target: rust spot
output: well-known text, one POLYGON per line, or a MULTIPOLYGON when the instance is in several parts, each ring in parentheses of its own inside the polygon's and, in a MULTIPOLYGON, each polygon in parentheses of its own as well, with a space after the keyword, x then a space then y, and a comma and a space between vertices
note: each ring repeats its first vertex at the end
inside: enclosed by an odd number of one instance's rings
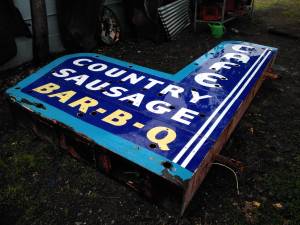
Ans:
POLYGON ((23 103, 24 103, 28 105, 32 105, 38 108, 45 109, 46 109, 44 105, 40 103, 32 102, 26 99, 22 98, 21 101, 23 103))
POLYGON ((105 154, 101 155, 98 157, 98 161, 99 161, 102 168, 106 173, 109 173, 110 172, 112 167, 111 165, 111 161, 109 156, 107 155, 103 155, 105 154))
POLYGON ((184 185, 184 181, 178 176, 176 176, 178 175, 174 176, 169 173, 169 169, 165 168, 166 169, 162 170, 162 176, 166 179, 179 186, 183 186, 184 185))
POLYGON ((70 155, 78 160, 80 160, 80 156, 79 155, 76 151, 72 146, 68 146, 68 151, 70 155))

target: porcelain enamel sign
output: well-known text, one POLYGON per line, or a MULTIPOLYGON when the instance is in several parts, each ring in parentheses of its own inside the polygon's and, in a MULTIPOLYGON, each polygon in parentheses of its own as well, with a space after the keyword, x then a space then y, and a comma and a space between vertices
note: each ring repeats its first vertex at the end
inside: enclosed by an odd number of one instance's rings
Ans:
POLYGON ((31 110, 45 117, 59 121, 86 135, 100 145, 158 174, 162 172, 161 162, 166 161, 171 162, 173 166, 171 173, 187 180, 194 172, 232 118, 238 108, 261 75, 276 53, 276 49, 254 44, 242 42, 224 42, 196 60, 175 74, 169 74, 135 65, 96 54, 81 54, 69 55, 56 60, 21 82, 13 88, 8 90, 8 94, 17 99, 24 98, 41 106, 37 107, 33 104, 27 105, 31 110))

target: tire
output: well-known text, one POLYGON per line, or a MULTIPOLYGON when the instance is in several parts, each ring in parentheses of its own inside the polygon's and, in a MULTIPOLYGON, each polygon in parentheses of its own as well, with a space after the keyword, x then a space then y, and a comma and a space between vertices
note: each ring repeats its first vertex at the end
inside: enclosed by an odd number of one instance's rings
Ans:
POLYGON ((125 20, 123 14, 124 16, 122 5, 116 4, 112 5, 104 6, 104 7, 98 19, 99 26, 98 30, 98 37, 104 44, 111 45, 115 44, 125 36, 125 26, 124 22, 125 20))

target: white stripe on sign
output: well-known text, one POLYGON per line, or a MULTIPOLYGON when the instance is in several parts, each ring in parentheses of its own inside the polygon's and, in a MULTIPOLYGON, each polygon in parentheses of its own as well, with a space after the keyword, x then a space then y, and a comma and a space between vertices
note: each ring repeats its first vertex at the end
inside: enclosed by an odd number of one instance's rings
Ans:
POLYGON ((247 81, 242 87, 236 95, 232 100, 227 106, 207 132, 197 144, 186 158, 181 165, 182 167, 186 167, 191 160, 201 147, 210 135, 214 130, 221 120, 231 107, 237 99, 242 93, 249 83, 253 78, 262 65, 266 60, 271 53, 271 51, 269 51, 266 56, 252 74, 247 81))
POLYGON ((207 126, 208 126, 211 121, 216 115, 220 110, 227 102, 239 87, 247 77, 248 75, 254 68, 264 56, 268 49, 265 49, 265 50, 250 68, 247 72, 242 78, 239 82, 229 94, 217 108, 196 133, 188 142, 180 151, 173 160, 174 163, 177 163, 180 159, 185 153, 189 148, 202 133, 207 126))

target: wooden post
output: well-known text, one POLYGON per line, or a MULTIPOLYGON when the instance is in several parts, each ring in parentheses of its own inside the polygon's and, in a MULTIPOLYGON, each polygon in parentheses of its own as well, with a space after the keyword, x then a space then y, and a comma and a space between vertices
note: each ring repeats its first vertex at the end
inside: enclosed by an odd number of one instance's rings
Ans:
POLYGON ((43 0, 30 0, 31 8, 33 36, 33 57, 35 62, 38 63, 44 62, 47 58, 49 54, 49 49, 48 30, 47 17, 45 1, 43 0))

